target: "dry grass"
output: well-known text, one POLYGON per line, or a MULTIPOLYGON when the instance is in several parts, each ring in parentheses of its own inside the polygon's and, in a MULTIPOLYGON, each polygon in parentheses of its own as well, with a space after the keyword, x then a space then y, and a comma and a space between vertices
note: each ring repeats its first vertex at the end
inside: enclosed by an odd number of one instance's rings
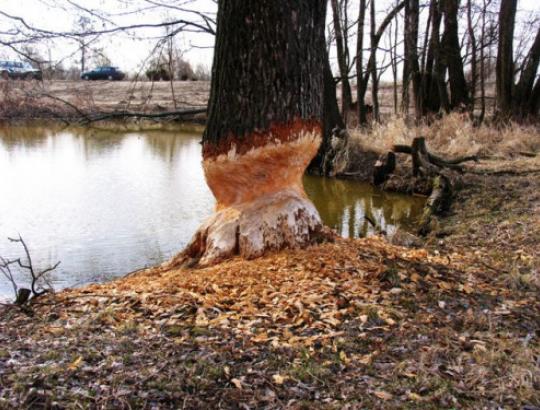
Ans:
POLYGON ((408 126, 403 118, 393 117, 380 124, 376 124, 370 129, 358 129, 350 130, 352 141, 351 147, 368 151, 384 152, 390 150, 393 144, 410 144, 413 138, 417 136, 426 136, 429 148, 441 154, 452 156, 471 155, 476 154, 483 158, 495 156, 510 157, 520 152, 535 153, 540 152, 540 129, 536 126, 528 126, 510 123, 506 127, 498 128, 487 125, 475 127, 466 115, 454 113, 446 116, 428 125, 408 126))
POLYGON ((171 83, 167 82, 93 81, 1 81, 0 83, 0 118, 14 120, 19 119, 23 120, 35 118, 49 119, 62 118, 78 118, 89 114, 127 111, 151 113, 198 108, 204 108, 207 103, 210 83, 206 81, 173 81, 174 93, 174 101, 171 89, 171 83))

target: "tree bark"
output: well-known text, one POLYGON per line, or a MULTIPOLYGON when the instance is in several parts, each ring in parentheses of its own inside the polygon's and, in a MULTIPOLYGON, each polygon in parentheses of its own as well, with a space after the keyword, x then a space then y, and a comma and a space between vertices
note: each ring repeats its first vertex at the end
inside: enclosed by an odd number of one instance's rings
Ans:
MULTIPOLYGON (((376 67, 375 58, 375 54, 371 51, 367 66, 366 73, 363 75, 362 80, 358 85, 358 109, 362 111, 359 112, 359 122, 365 124, 367 120, 366 116, 367 112, 366 107, 364 102, 370 75, 375 65, 376 67)), ((405 1, 403 1, 398 4, 387 14, 377 30, 374 37, 371 38, 372 43, 371 47, 376 50, 384 32, 395 16, 402 10, 405 5, 405 1)))
POLYGON ((444 19, 445 29, 442 42, 444 55, 449 74, 450 96, 450 105, 452 109, 463 109, 468 108, 470 102, 467 84, 465 78, 462 60, 460 50, 461 46, 459 41, 457 16, 459 4, 459 0, 443 0, 444 8, 444 19))
POLYGON ((496 116, 501 120, 507 119, 511 116, 512 104, 512 97, 514 77, 513 46, 515 19, 517 4, 517 0, 501 0, 499 16, 499 34, 498 49, 496 65, 496 116))
POLYGON ((393 100, 394 114, 397 115, 398 113, 398 71, 397 52, 397 48, 399 28, 399 21, 396 17, 395 21, 394 34, 390 33, 390 52, 391 64, 393 80, 393 100), (391 39, 393 35, 393 40, 391 39))
POLYGON ((371 86, 372 99, 373 113, 373 119, 378 122, 379 120, 379 112, 378 89, 377 62, 376 56, 378 43, 379 39, 376 37, 375 26, 376 23, 375 18, 375 0, 371 0, 370 5, 370 58, 371 86))
POLYGON ((442 17, 439 8, 439 4, 438 0, 432 0, 430 4, 431 29, 426 58, 425 68, 422 77, 422 90, 423 96, 422 107, 423 115, 430 113, 437 113, 440 109, 442 100, 447 101, 448 99, 444 82, 444 73, 438 74, 442 67, 441 61, 440 44, 440 28, 442 17))
POLYGON ((348 77, 349 72, 348 67, 346 53, 346 43, 348 39, 344 37, 344 30, 341 24, 341 19, 338 0, 331 0, 332 11, 333 15, 333 22, 336 40, 337 57, 341 80, 342 112, 345 122, 347 122, 347 114, 350 109, 352 102, 352 94, 350 84, 348 77))
POLYGON ((486 76, 485 63, 485 47, 486 25, 486 17, 487 5, 486 0, 483 0, 483 5, 481 17, 482 22, 481 29, 480 52, 480 112, 477 123, 480 125, 484 120, 486 108, 485 81, 486 76))
POLYGON ((402 92, 403 96, 402 101, 404 114, 407 114, 409 106, 409 87, 412 82, 413 94, 415 108, 415 116, 418 121, 421 117, 421 104, 419 100, 420 96, 420 75, 417 50, 418 36, 419 4, 419 0, 405 0, 405 24, 404 31, 405 53, 405 58, 403 70, 403 88, 402 92))
POLYGON ((467 22, 469 39, 471 46, 471 72, 470 95, 470 116, 474 121, 475 98, 476 94, 477 76, 477 44, 476 37, 474 31, 472 16, 472 0, 467 0, 467 22))
POLYGON ((330 159, 332 149, 331 144, 334 129, 342 130, 346 128, 338 106, 336 95, 336 87, 334 79, 327 54, 325 49, 325 57, 323 71, 324 80, 323 89, 323 117, 322 121, 323 127, 322 141, 316 156, 311 162, 309 166, 310 172, 316 172, 322 175, 329 175, 333 172, 331 157, 330 159))
POLYGON ((357 113, 359 126, 367 123, 367 120, 365 104, 365 95, 367 84, 364 86, 363 75, 363 49, 364 27, 365 18, 366 0, 360 0, 357 37, 357 52, 356 59, 357 81, 357 113))
POLYGON ((170 262, 169 266, 181 264, 207 266, 236 255, 248 258, 258 257, 267 251, 307 245, 319 239, 324 227, 314 206, 306 197, 302 183, 304 170, 315 155, 321 141, 323 105, 323 69, 325 62, 324 24, 325 20, 325 1, 277 0, 262 2, 239 0, 219 0, 218 7, 216 42, 207 124, 203 137, 203 166, 207 182, 217 201, 217 212, 202 225, 184 251, 170 262))
POLYGON ((534 111, 530 108, 535 106, 535 102, 531 100, 534 96, 533 89, 537 71, 540 61, 540 28, 539 28, 534 42, 527 56, 525 68, 522 72, 518 83, 515 88, 514 102, 513 106, 515 111, 515 116, 520 119, 535 115, 534 111))

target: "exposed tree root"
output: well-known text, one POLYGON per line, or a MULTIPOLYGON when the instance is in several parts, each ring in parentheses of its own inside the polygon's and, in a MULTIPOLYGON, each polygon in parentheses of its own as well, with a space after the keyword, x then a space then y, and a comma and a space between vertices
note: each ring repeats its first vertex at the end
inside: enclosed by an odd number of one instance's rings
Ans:
POLYGON ((310 201, 293 190, 286 190, 258 198, 252 202, 238 206, 225 208, 212 215, 199 229, 184 251, 175 257, 167 264, 167 268, 178 266, 192 267, 196 265, 202 267, 212 265, 237 255, 247 259, 252 259, 260 256, 269 251, 276 251, 281 249, 302 247, 315 243, 319 243, 332 237, 329 229, 324 228, 317 211, 310 201))

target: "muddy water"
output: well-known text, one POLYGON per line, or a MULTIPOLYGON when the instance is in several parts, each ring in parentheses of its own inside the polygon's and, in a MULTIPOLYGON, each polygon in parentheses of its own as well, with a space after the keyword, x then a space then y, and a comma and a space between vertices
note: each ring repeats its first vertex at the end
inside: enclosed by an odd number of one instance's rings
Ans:
MULTIPOLYGON (((205 183, 201 167, 199 135, 174 132, 117 132, 75 129, 64 130, 38 126, 26 127, 0 127, 0 256, 9 257, 23 256, 20 247, 5 238, 21 234, 28 244, 36 267, 44 268, 60 260, 62 265, 50 276, 55 289, 111 279, 135 269, 160 263, 182 248, 202 221, 212 212, 214 200, 205 183)), ((368 214, 389 232, 398 226, 411 227, 419 214, 424 200, 401 195, 383 193, 366 184, 307 176, 305 180, 306 191, 319 210, 324 221, 345 236, 363 236, 373 232, 364 215, 368 214)), ((0 275, 0 297, 11 296, 12 290, 9 282, 0 275)), ((25 279, 18 275, 17 281, 23 285, 25 279)))

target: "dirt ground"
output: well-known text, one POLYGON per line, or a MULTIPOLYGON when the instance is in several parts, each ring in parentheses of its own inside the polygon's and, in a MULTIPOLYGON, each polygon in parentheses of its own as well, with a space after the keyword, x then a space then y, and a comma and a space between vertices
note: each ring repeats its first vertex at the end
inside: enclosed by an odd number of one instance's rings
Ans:
POLYGON ((405 409, 537 409, 540 405, 540 251, 540 159, 520 158, 504 161, 482 161, 464 176, 464 185, 451 210, 421 248, 407 248, 390 245, 384 237, 342 240, 301 250, 286 251, 251 261, 236 259, 211 268, 196 270, 147 270, 110 283, 66 291, 39 299, 25 312, 15 307, 3 307, 0 320, 0 408, 182 408, 405 409))

